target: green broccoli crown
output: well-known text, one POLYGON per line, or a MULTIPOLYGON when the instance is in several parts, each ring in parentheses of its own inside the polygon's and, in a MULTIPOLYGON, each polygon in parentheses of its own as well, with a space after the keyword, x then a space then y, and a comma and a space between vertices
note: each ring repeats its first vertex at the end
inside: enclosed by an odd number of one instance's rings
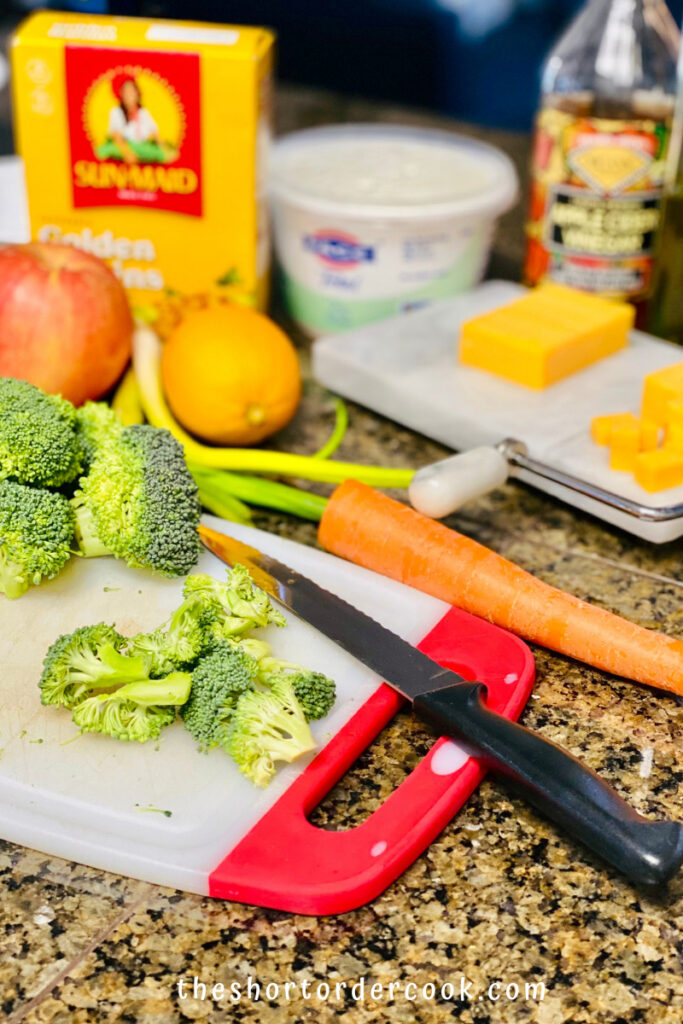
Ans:
POLYGON ((256 661, 238 645, 223 641, 199 661, 192 675, 192 686, 189 699, 180 712, 187 729, 197 742, 202 750, 209 750, 222 745, 226 742, 227 732, 233 712, 241 696, 253 688, 257 669, 256 661))
POLYGON ((44 487, 59 487, 75 479, 82 468, 82 458, 75 428, 75 409, 69 402, 59 396, 45 394, 38 388, 24 381, 11 378, 0 378, 0 479, 11 478, 21 483, 44 487))
POLYGON ((196 563, 199 552, 198 528, 200 509, 196 485, 186 466, 182 448, 169 432, 147 425, 134 425, 123 429, 117 437, 104 442, 99 449, 87 476, 81 479, 81 488, 73 500, 80 542, 84 555, 101 554, 101 547, 124 560, 131 567, 148 568, 168 576, 183 575, 196 563))
POLYGON ((336 689, 335 682, 330 678, 319 672, 302 670, 289 678, 295 695, 308 721, 317 720, 326 716, 334 705, 336 697, 336 689))
POLYGON ((204 602, 191 598, 185 600, 172 616, 167 624, 149 633, 136 635, 131 641, 131 653, 143 655, 148 661, 150 675, 155 676, 166 674, 176 668, 182 668, 190 665, 216 644, 211 629, 220 609, 216 602, 204 602))
POLYGON ((74 534, 74 516, 68 501, 63 495, 31 487, 8 480, 0 480, 0 592, 11 598, 17 598, 31 586, 39 584, 43 578, 53 578, 71 557, 74 534))
POLYGON ((321 673, 304 668, 296 664, 268 656, 264 656, 259 661, 259 680, 269 687, 279 679, 285 678, 291 683, 293 690, 309 721, 322 718, 331 710, 336 698, 336 686, 333 680, 321 673))
POLYGON ((227 579, 222 582, 207 574, 192 574, 185 582, 183 592, 186 598, 192 598, 209 603, 217 603, 221 611, 214 621, 212 628, 212 632, 217 641, 242 636, 253 628, 262 627, 272 623, 278 626, 284 626, 286 622, 283 615, 274 607, 268 595, 254 584, 248 571, 244 566, 237 565, 227 572, 227 579))
POLYGON ((147 678, 147 665, 142 657, 129 657, 121 652, 127 641, 111 625, 100 623, 95 625, 81 627, 58 638, 49 649, 44 660, 43 671, 39 682, 41 701, 44 705, 58 704, 73 709, 90 691, 147 678))
POLYGON ((268 785, 274 773, 277 762, 290 762, 314 749, 316 745, 302 709, 297 700, 290 682, 284 676, 275 680, 268 691, 249 691, 241 695, 233 714, 228 739, 227 748, 241 772, 248 776, 255 784, 262 787, 268 785))
POLYGON ((88 401, 75 410, 75 426, 79 445, 83 455, 83 465, 86 470, 91 466, 97 453, 107 442, 117 438, 123 430, 123 426, 118 416, 110 406, 103 402, 96 402, 88 401))

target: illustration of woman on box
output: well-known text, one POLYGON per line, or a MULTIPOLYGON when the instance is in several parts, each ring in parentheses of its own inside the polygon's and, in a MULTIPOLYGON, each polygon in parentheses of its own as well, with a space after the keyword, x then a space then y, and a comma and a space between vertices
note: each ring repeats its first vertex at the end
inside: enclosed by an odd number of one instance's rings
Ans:
POLYGON ((177 159, 178 152, 176 148, 161 140, 158 127, 150 112, 142 104, 141 91, 134 77, 128 74, 123 73, 113 76, 111 86, 118 103, 110 110, 106 142, 97 147, 96 154, 99 159, 120 161, 130 164, 167 163, 177 159))

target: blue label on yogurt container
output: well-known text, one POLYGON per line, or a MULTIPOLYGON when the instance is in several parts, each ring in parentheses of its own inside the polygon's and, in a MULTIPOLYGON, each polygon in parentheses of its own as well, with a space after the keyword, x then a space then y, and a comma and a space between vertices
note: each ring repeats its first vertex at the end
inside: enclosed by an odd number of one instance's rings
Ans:
POLYGON ((303 237, 303 247, 318 258, 326 265, 339 270, 354 268, 362 263, 371 262, 375 259, 375 251, 373 247, 364 244, 354 236, 340 231, 324 229, 303 237))

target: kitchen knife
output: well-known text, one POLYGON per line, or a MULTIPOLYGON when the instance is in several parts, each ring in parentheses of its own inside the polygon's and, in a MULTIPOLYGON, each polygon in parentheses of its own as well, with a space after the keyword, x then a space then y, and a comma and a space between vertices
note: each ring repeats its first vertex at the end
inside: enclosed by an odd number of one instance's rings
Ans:
POLYGON ((510 779, 537 808, 635 883, 651 886, 661 886, 677 872, 683 860, 683 826, 673 821, 652 822, 638 814, 599 776, 553 742, 490 710, 485 703, 486 688, 482 683, 469 681, 440 665, 364 613, 277 560, 248 545, 200 525, 200 539, 209 550, 228 565, 242 564, 249 570, 255 583, 291 612, 314 627, 375 672, 411 703, 416 714, 440 734, 454 738, 482 763, 510 779))

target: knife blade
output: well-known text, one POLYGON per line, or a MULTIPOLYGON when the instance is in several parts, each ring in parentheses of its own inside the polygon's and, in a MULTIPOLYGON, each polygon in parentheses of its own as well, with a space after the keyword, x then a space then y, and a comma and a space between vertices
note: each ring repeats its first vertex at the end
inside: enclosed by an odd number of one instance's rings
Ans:
POLYGON ((199 532, 204 545, 222 560, 231 565, 239 563, 246 567, 257 585, 291 612, 313 626, 368 667, 384 678, 408 700, 413 701, 419 694, 464 681, 460 676, 440 666, 427 656, 369 616, 277 560, 242 542, 201 526, 199 532))
POLYGON ((248 569, 255 584, 299 618, 307 622, 375 672, 413 704, 413 710, 435 730, 458 741, 489 768, 506 776, 526 797, 528 801, 638 885, 661 886, 674 875, 683 861, 683 828, 677 821, 652 821, 639 815, 599 776, 558 745, 487 708, 485 701, 486 688, 482 683, 469 681, 442 667, 374 619, 287 565, 251 546, 205 526, 199 526, 200 540, 213 554, 229 565, 242 564, 248 569))

